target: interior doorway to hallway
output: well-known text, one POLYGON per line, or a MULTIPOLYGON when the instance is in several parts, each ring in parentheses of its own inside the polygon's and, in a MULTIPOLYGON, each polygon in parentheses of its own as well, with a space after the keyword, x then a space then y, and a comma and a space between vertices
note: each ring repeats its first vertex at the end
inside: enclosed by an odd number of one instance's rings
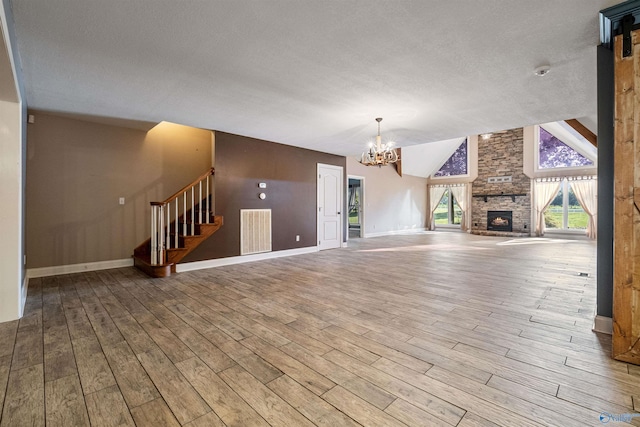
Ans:
POLYGON ((349 175, 348 178, 348 238, 359 238, 364 237, 364 177, 354 176, 349 175))

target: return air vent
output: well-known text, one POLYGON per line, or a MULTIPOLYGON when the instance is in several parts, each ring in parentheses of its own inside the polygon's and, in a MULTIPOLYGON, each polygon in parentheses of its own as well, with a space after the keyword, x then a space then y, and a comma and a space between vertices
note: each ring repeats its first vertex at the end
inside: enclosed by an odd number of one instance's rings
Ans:
POLYGON ((269 252, 272 250, 271 215, 271 209, 240 209, 241 218, 240 225, 241 230, 240 243, 240 251, 241 255, 245 255, 264 252, 269 252))

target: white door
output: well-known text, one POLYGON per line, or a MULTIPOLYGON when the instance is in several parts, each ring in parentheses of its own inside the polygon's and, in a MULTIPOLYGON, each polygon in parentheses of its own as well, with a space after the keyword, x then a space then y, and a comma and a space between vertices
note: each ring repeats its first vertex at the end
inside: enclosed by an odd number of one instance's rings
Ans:
POLYGON ((317 214, 318 224, 318 246, 320 250, 338 248, 341 246, 342 238, 342 215, 343 203, 342 199, 343 187, 343 168, 338 166, 318 164, 318 183, 317 187, 318 195, 318 210, 317 214))

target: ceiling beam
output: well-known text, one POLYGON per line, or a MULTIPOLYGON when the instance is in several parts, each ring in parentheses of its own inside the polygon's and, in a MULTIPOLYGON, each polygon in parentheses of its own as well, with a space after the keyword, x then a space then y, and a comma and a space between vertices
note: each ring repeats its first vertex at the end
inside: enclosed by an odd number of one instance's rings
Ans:
POLYGON ((587 128, 583 125, 576 119, 570 119, 565 121, 565 122, 581 135, 595 147, 597 148, 597 136, 587 128))

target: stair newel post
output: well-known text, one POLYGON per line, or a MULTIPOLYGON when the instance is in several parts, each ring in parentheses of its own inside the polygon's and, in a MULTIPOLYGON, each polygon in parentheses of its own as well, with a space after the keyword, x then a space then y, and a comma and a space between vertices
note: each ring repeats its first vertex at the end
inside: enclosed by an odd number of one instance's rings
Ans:
POLYGON ((158 247, 158 264, 164 264, 165 260, 164 251, 165 247, 164 220, 164 207, 162 204, 158 206, 159 210, 159 216, 158 214, 159 222, 158 227, 159 231, 158 234, 159 238, 158 247))
POLYGON ((210 195, 211 197, 210 188, 210 175, 207 175, 206 182, 206 223, 208 224, 210 220, 211 215, 210 208, 210 195))

